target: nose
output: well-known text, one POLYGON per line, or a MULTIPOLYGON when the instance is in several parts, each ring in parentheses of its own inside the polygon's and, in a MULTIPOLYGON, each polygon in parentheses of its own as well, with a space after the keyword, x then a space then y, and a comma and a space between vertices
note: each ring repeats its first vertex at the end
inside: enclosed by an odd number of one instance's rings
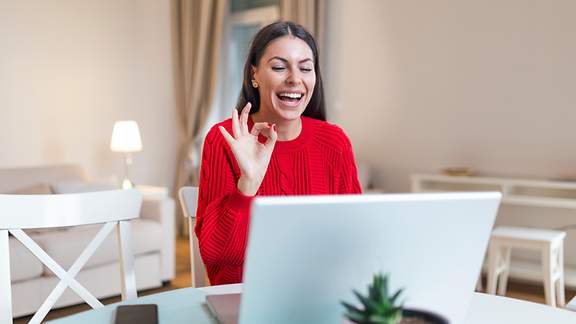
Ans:
POLYGON ((285 81, 287 85, 292 85, 290 86, 297 85, 298 85, 302 83, 302 78, 297 68, 296 70, 292 70, 287 76, 285 81))

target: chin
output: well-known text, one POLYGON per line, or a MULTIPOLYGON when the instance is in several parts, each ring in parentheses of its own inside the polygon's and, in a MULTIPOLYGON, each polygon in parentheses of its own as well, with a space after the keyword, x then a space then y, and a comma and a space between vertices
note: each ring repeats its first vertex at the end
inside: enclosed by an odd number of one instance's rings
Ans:
POLYGON ((297 111, 290 112, 286 112, 284 111, 279 113, 279 116, 284 120, 295 120, 300 118, 303 112, 303 110, 299 110, 297 111))
POLYGON ((305 107, 290 107, 275 106, 273 109, 275 113, 280 119, 285 120, 293 120, 297 119, 301 116, 305 109, 305 107))

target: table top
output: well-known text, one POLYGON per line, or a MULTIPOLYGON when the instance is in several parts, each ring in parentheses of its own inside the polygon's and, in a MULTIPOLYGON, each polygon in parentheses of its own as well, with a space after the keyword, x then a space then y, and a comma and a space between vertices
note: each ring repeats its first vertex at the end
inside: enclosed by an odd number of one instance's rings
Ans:
POLYGON ((561 324, 576 323, 576 312, 551 307, 547 305, 511 298, 481 293, 474 293, 467 316, 466 324, 487 324, 485 323, 498 324, 523 323, 524 324, 548 323, 561 324))
POLYGON ((158 304, 158 310, 159 324, 178 323, 185 323, 190 324, 192 319, 194 319, 194 324, 215 324, 217 323, 210 315, 208 311, 203 304, 205 300, 205 293, 199 290, 190 288, 179 289, 160 293, 139 298, 125 302, 111 304, 95 310, 87 311, 52 321, 46 323, 55 324, 75 324, 82 323, 84 324, 97 323, 101 324, 114 323, 116 307, 120 304, 158 304))
POLYGON ((114 323, 115 312, 117 305, 132 304, 158 304, 158 310, 159 324, 177 324, 182 323, 190 324, 192 319, 194 319, 194 324, 217 324, 217 322, 211 315, 205 304, 205 296, 211 294, 241 293, 242 288, 242 284, 235 284, 231 285, 213 286, 198 289, 192 288, 183 288, 142 297, 129 301, 110 304, 98 309, 86 311, 59 319, 47 322, 50 324, 74 324, 81 323, 85 324, 96 323, 101 324, 114 323))
MULTIPOLYGON (((185 323, 190 324, 193 318, 195 324, 217 324, 216 320, 212 317, 204 303, 206 295, 213 294, 238 293, 243 289, 241 284, 232 285, 214 286, 197 289, 191 288, 184 288, 147 296, 125 302, 111 304, 99 309, 84 312, 49 322, 49 324, 72 324, 81 323, 85 324, 96 323, 102 324, 113 323, 116 306, 120 304, 139 304, 154 303, 158 305, 159 319, 159 324, 174 324, 185 323)), ((473 293, 467 318, 463 323, 470 324, 499 324, 522 323, 526 324, 535 323, 571 324, 576 323, 576 312, 559 309, 540 304, 510 298, 479 293, 473 293)))

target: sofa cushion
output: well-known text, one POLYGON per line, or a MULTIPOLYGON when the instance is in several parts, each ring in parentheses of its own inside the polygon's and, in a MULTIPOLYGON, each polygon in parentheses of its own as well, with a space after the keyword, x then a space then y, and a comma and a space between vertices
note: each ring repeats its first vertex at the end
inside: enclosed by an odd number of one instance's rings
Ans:
POLYGON ((50 185, 42 183, 32 185, 23 187, 13 190, 7 194, 26 195, 39 195, 52 194, 52 191, 50 185))
MULTIPOLYGON (((71 266, 102 226, 103 225, 88 225, 90 226, 74 227, 66 231, 45 232, 34 236, 39 245, 55 260, 66 270, 71 266)), ((162 245, 162 229, 160 224, 153 221, 139 219, 131 222, 132 232, 132 248, 134 255, 138 255, 155 252, 160 252, 162 245)), ((112 231, 106 239, 84 266, 88 268, 117 261, 118 259, 118 248, 116 231, 112 231)), ((46 267, 44 267, 44 272, 51 275, 53 273, 46 267)))
POLYGON ((69 181, 64 182, 55 182, 51 184, 52 189, 53 193, 58 194, 68 194, 73 193, 92 192, 99 191, 114 190, 119 189, 119 186, 111 182, 110 183, 104 182, 99 183, 97 182, 70 181, 69 181))
POLYGON ((43 265, 35 256, 14 237, 10 237, 9 240, 10 262, 11 280, 12 282, 21 281, 41 276, 43 272, 43 265))
POLYGON ((51 183, 59 181, 85 181, 87 177, 81 167, 76 165, 57 165, 55 166, 27 167, 0 169, 0 193, 5 193, 9 192, 40 183, 51 183))

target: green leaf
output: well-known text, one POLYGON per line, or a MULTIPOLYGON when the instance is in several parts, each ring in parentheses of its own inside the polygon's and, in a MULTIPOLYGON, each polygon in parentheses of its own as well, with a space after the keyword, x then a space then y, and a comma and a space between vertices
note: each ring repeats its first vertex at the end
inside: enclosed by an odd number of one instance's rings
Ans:
POLYGON ((381 274, 380 273, 380 277, 383 282, 382 281, 381 292, 382 296, 384 296, 384 298, 387 298, 389 293, 388 292, 388 276, 385 276, 383 279, 381 274))
POLYGON ((367 321, 366 315, 362 313, 358 313, 354 312, 353 313, 349 313, 345 314, 345 317, 349 319, 351 321, 355 323, 366 323, 367 321))
POLYGON ((399 317, 390 317, 379 315, 373 315, 368 318, 370 323, 387 324, 398 324, 401 318, 399 317))
POLYGON ((374 273, 372 283, 367 286, 367 295, 364 295, 353 289, 353 293, 362 305, 364 309, 345 302, 341 302, 347 311, 345 315, 348 319, 356 323, 369 324, 397 324, 401 318, 403 305, 398 303, 399 296, 403 293, 403 289, 399 289, 389 296, 389 274, 374 273))
POLYGON ((393 306, 395 304, 396 300, 400 295, 402 293, 403 289, 399 289, 399 290, 394 293, 394 295, 390 298, 390 302, 393 306))
POLYGON ((379 308, 379 304, 376 302, 360 294, 358 291, 354 290, 353 292, 363 305, 366 311, 368 311, 373 312, 379 308))
POLYGON ((402 314, 402 308, 400 307, 396 307, 387 311, 384 315, 387 316, 394 317, 392 316, 397 316, 402 314))
POLYGON ((347 311, 352 312, 358 312, 362 313, 363 311, 355 306, 345 302, 341 302, 341 304, 345 307, 347 311))

